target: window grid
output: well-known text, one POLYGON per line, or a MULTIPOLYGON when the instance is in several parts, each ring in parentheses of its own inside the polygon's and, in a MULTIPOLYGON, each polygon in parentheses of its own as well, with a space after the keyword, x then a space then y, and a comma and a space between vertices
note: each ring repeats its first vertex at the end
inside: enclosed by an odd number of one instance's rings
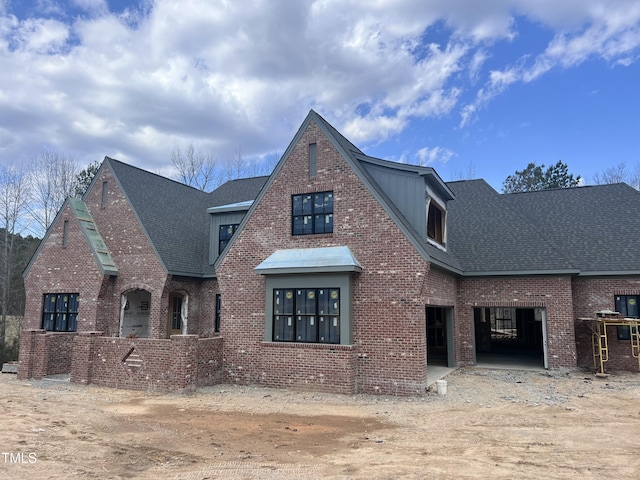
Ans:
POLYGON ((47 331, 74 332, 77 330, 77 318, 79 303, 79 294, 63 293, 58 294, 44 294, 43 311, 42 328, 47 331))
MULTIPOLYGON (((639 309, 640 301, 640 295, 617 295, 615 298, 615 311, 619 312, 626 318, 640 318, 640 313, 639 309)), ((628 326, 617 326, 617 336, 618 340, 631 340, 631 328, 628 326)))
POLYGON ((292 195, 292 235, 299 235, 318 234, 327 233, 333 233, 333 207, 334 199, 332 191, 314 193, 297 195, 292 195))
POLYGON ((340 344, 340 290, 336 288, 303 288, 299 289, 273 289, 273 341, 280 342, 323 343, 340 344))
POLYGON ((224 225, 220 225, 219 230, 219 240, 218 238, 219 245, 219 249, 218 253, 221 254, 226 247, 233 235, 236 231, 239 225, 240 224, 228 224, 224 225))

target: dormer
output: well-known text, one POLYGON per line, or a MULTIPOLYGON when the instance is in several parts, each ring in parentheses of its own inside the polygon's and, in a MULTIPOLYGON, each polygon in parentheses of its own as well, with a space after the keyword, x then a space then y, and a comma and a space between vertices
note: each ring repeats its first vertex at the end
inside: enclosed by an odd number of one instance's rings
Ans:
POLYGON ((253 203, 253 200, 224 205, 208 208, 206 213, 210 214, 210 230, 209 253, 209 264, 212 266, 219 256, 224 250, 235 233, 242 220, 253 203))

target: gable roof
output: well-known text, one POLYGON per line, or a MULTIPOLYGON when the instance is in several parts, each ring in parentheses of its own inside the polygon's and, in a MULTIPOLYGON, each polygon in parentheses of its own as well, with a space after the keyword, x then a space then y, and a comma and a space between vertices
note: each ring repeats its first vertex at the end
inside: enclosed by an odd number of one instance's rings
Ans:
MULTIPOLYGON (((276 177, 297 143, 312 121, 316 124, 362 181, 391 218, 405 235, 423 258, 435 264, 457 273, 461 273, 460 265, 452 255, 433 246, 421 235, 416 230, 398 207, 388 196, 363 165, 362 162, 367 161, 375 163, 393 163, 371 157, 366 155, 341 134, 323 118, 313 110, 310 110, 263 188, 239 226, 238 230, 242 229, 252 214, 267 190, 276 177)), ((419 175, 434 174, 433 169, 408 165, 402 165, 402 167, 419 175)), ((213 267, 217 267, 225 257, 238 235, 233 235, 227 247, 217 259, 213 267)), ((448 187, 442 182, 443 191, 448 191, 448 187)))
POLYGON ((267 178, 259 177, 228 181, 209 194, 181 183, 107 157, 105 161, 111 168, 122 190, 165 269, 170 275, 201 276, 210 274, 212 270, 208 262, 209 225, 207 208, 215 206, 251 200, 255 197, 267 178))
POLYGON ((214 265, 209 265, 209 211, 218 207, 225 211, 235 205, 249 211, 238 228, 243 227, 311 121, 315 122, 408 239, 420 255, 435 266, 462 276, 549 274, 592 275, 640 274, 640 250, 632 234, 640 228, 640 193, 625 184, 570 188, 513 194, 499 194, 483 180, 444 183, 432 168, 395 163, 366 155, 311 109, 271 176, 232 180, 208 193, 107 157, 102 167, 109 166, 163 266, 168 274, 201 277, 214 276, 216 267, 230 248, 225 249, 214 265), (447 251, 433 245, 416 228, 415 214, 375 169, 390 169, 419 186, 426 179, 437 194, 447 201, 447 251))

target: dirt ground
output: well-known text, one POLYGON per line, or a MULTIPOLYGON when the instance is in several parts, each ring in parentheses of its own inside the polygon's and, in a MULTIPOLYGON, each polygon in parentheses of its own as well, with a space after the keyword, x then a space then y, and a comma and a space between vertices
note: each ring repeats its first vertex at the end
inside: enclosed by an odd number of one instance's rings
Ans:
POLYGON ((364 395, 348 396, 223 385, 202 389, 192 396, 168 395, 81 386, 53 380, 20 381, 12 374, 0 374, 0 478, 5 479, 236 479, 428 479, 432 478, 553 479, 597 478, 640 479, 640 374, 616 374, 602 380, 586 372, 534 372, 465 368, 448 375, 446 397, 431 393, 421 397, 403 398, 364 395))

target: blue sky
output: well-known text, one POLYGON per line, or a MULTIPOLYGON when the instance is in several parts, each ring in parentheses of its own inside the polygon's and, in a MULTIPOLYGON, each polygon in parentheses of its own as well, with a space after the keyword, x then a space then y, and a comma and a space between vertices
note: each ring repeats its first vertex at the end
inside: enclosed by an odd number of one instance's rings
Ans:
POLYGON ((533 162, 548 165, 561 160, 587 181, 605 168, 622 163, 635 169, 640 163, 640 3, 635 0, 378 0, 322 0, 295 3, 283 0, 209 1, 0 0, 0 164, 28 164, 46 148, 74 158, 82 166, 109 156, 171 177, 171 150, 193 144, 223 163, 241 149, 244 157, 264 161, 283 153, 309 109, 313 108, 366 153, 386 159, 433 166, 444 179, 484 178, 499 191, 505 177, 533 162))

